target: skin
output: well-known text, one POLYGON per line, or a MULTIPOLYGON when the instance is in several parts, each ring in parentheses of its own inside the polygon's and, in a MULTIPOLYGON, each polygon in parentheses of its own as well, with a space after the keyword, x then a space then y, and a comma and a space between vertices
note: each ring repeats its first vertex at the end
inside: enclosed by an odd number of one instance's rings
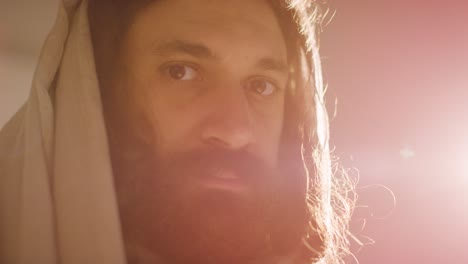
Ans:
POLYGON ((107 115, 117 192, 129 259, 141 261, 154 258, 158 253, 167 263, 244 263, 270 255, 266 241, 269 233, 268 220, 273 216, 268 214, 272 198, 283 195, 274 191, 281 187, 278 181, 279 160, 279 155, 283 125, 285 97, 288 75, 286 44, 273 11, 266 1, 258 0, 221 1, 217 0, 172 0, 153 2, 138 12, 125 32, 112 79, 111 92, 106 92, 104 98, 107 115), (197 176, 242 177, 248 174, 250 181, 240 188, 227 184, 206 184, 197 176), (197 153, 183 159, 183 153, 197 153), (197 161, 198 156, 203 156, 205 160, 197 161))
POLYGON ((175 0, 154 3, 140 12, 129 29, 123 45, 123 59, 128 68, 129 84, 137 101, 149 107, 143 110, 152 122, 157 133, 158 153, 178 152, 210 146, 234 150, 243 149, 261 159, 271 166, 276 166, 280 139, 283 123, 284 91, 288 77, 285 65, 287 60, 284 40, 272 10, 264 1, 205 1, 175 0), (170 74, 182 66, 186 73, 179 81, 170 74), (196 45, 195 49, 183 51, 187 47, 170 47, 173 43, 196 45), (279 65, 261 65, 262 61, 273 60, 279 65))

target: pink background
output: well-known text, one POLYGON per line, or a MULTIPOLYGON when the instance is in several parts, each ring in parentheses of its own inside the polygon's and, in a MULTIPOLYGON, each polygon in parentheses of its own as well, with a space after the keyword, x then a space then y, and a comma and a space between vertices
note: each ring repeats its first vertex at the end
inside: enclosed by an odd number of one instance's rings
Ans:
MULTIPOLYGON (((322 53, 326 78, 329 85, 329 106, 333 110, 334 99, 338 97, 337 116, 331 120, 332 142, 336 147, 334 152, 346 167, 357 168, 360 172, 358 208, 352 225, 354 233, 366 243, 371 238, 376 242, 360 248, 353 242, 354 251, 361 264, 434 264, 439 263, 468 264, 468 1, 460 0, 406 0, 335 0, 330 3, 331 10, 337 10, 336 16, 325 29, 322 40, 322 53), (367 225, 361 230, 363 217, 367 225), (397 199, 394 206, 393 195, 397 199)), ((54 19, 57 0, 0 0, 0 127, 26 98, 40 47, 54 19)))
POLYGON ((343 0, 331 2, 331 7, 337 11, 336 16, 325 30, 322 41, 322 54, 330 91, 328 101, 330 106, 338 97, 337 116, 331 121, 332 141, 336 148, 335 152, 347 167, 356 167, 360 172, 359 193, 361 198, 358 204, 369 208, 358 208, 353 226, 358 237, 370 236, 376 243, 364 247, 356 255, 361 264, 385 263, 432 263, 468 264, 468 1, 444 0, 435 1, 343 0), (363 231, 358 230, 360 217, 366 218, 367 224, 363 231), (383 185, 391 190, 396 198, 395 207, 390 192, 375 184, 383 185))

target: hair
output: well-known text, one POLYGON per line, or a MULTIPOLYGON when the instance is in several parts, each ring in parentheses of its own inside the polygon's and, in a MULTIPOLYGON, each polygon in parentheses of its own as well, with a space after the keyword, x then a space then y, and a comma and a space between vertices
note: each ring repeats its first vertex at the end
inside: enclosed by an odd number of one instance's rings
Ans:
POLYGON ((329 122, 325 102, 325 86, 323 78, 320 54, 319 39, 323 23, 327 14, 326 3, 320 3, 314 0, 285 0, 275 4, 285 34, 285 38, 288 43, 291 69, 293 75, 286 104, 285 127, 286 133, 291 133, 293 141, 299 140, 299 144, 301 149, 300 158, 307 181, 307 202, 309 213, 309 222, 308 229, 303 237, 305 249, 302 255, 303 263, 344 263, 344 258, 350 254, 349 247, 349 239, 353 237, 349 230, 349 225, 356 199, 354 183, 336 161, 332 160, 329 143, 329 122), (321 243, 320 247, 315 247, 317 238, 321 243), (299 129, 296 132, 290 129, 299 129))
MULTIPOLYGON (((337 264, 344 263, 344 259, 349 253, 349 243, 352 236, 349 231, 349 223, 355 204, 354 183, 331 157, 329 142, 329 124, 325 101, 325 86, 323 78, 319 48, 319 39, 326 12, 326 3, 320 3, 316 0, 268 0, 276 13, 286 41, 291 74, 289 88, 286 96, 285 123, 283 130, 283 140, 286 151, 282 154, 282 158, 293 159, 292 165, 295 172, 301 174, 307 189, 306 201, 308 218, 307 230, 303 231, 302 238, 303 245, 296 263, 330 263, 337 264)), ((95 50, 96 66, 103 95, 103 101, 107 100, 105 88, 110 81, 109 66, 114 64, 122 37, 138 11, 155 0, 126 1, 122 0, 91 0, 89 8, 91 31, 95 50), (109 44, 117 45, 109 49, 109 44)))

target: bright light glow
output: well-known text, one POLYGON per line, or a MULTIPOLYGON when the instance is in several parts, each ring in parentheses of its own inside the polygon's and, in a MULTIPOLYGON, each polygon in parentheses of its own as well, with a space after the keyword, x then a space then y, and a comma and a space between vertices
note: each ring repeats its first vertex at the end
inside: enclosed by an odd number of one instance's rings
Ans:
POLYGON ((468 184, 468 152, 467 154, 468 146, 468 142, 463 143, 465 144, 460 144, 460 150, 457 156, 457 167, 458 167, 460 171, 458 172, 459 174, 462 178, 463 182, 464 182, 468 184))
POLYGON ((415 156, 415 152, 410 147, 406 146, 407 147, 403 147, 400 151, 400 153, 401 157, 405 159, 409 159, 415 156))

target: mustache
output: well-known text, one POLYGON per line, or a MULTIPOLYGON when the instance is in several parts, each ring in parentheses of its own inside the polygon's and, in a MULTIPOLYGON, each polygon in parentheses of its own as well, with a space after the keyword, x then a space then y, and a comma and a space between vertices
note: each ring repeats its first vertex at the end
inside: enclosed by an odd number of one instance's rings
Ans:
POLYGON ((165 157, 159 157, 155 170, 172 171, 187 176, 186 174, 190 174, 195 177, 203 177, 223 170, 233 171, 237 176, 243 180, 254 182, 277 178, 278 173, 276 168, 274 168, 258 157, 244 150, 207 149, 198 149, 190 151, 166 154, 165 157))

